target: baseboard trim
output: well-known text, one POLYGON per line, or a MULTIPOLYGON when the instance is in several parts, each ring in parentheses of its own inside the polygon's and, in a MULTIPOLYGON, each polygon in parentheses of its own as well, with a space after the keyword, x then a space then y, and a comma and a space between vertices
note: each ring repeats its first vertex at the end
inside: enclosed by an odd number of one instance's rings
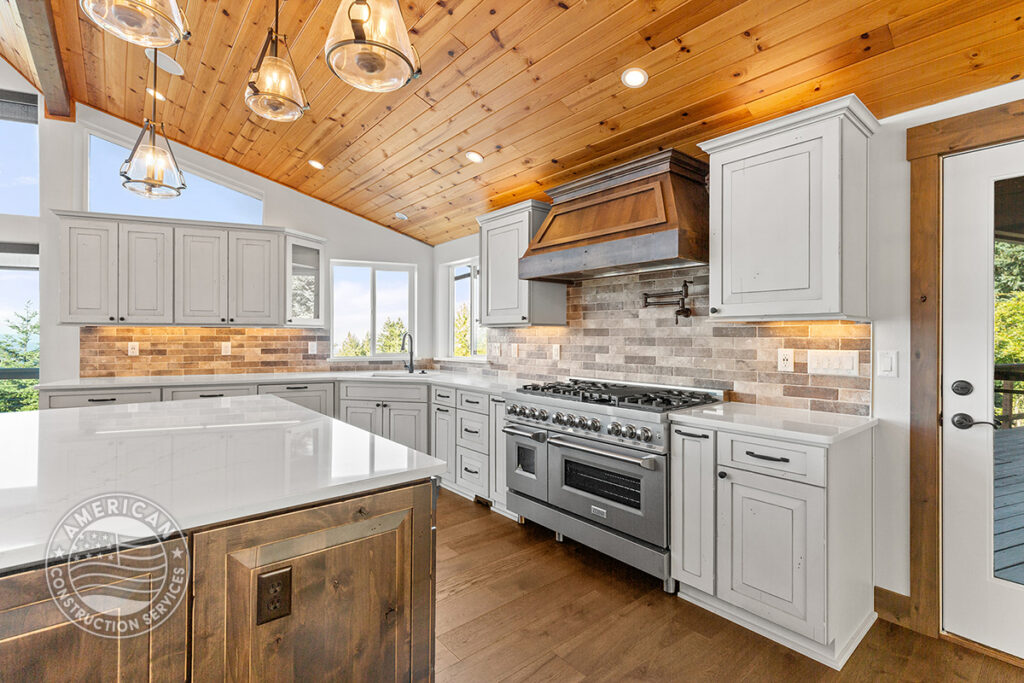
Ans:
POLYGON ((911 597, 880 587, 874 586, 874 606, 879 618, 909 629, 911 618, 911 597))
POLYGON ((1001 661, 1024 669, 1024 659, 1017 657, 1013 655, 990 647, 948 632, 942 632, 939 637, 942 639, 1001 661))

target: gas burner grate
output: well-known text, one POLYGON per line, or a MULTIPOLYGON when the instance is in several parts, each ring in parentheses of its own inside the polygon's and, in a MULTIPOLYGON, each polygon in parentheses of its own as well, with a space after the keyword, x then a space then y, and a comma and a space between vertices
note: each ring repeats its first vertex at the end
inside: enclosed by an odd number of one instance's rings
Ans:
POLYGON ((717 402, 718 398, 711 394, 695 390, 675 389, 586 380, 570 380, 566 382, 533 383, 525 385, 518 391, 522 393, 574 400, 590 404, 625 407, 656 412, 665 412, 717 402))

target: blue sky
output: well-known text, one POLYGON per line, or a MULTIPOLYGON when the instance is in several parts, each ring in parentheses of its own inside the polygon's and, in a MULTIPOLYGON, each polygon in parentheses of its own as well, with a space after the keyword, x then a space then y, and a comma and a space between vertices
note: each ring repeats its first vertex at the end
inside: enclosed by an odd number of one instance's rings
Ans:
POLYGON ((0 335, 6 334, 10 331, 7 322, 12 316, 15 311, 23 311, 27 300, 37 311, 39 298, 39 276, 37 270, 20 270, 0 268, 0 335))
POLYGON ((39 216, 39 177, 38 126, 34 124, 0 120, 0 214, 9 214, 39 216))
MULTIPOLYGON (((335 265, 332 269, 334 314, 333 319, 334 343, 340 345, 350 331, 361 341, 370 330, 370 285, 371 269, 367 267, 335 265)), ((409 273, 405 271, 393 271, 377 270, 377 321, 379 329, 388 317, 409 321, 409 273)))

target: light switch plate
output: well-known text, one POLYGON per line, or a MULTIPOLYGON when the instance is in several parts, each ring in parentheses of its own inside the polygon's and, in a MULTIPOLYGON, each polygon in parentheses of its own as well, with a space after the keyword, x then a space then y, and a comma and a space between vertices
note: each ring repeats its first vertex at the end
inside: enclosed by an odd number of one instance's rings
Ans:
POLYGON ((558 361, 556 360, 560 360, 561 354, 561 344, 552 344, 552 359, 558 361))
POLYGON ((791 349, 778 349, 778 359, 777 368, 779 372, 794 372, 794 351, 791 349))
POLYGON ((231 342, 221 342, 221 355, 231 355, 231 342))
POLYGON ((308 354, 316 354, 317 352, 317 343, 315 342, 311 341, 309 342, 308 343, 308 354))
POLYGON ((859 351, 817 350, 808 350, 808 374, 815 374, 851 376, 859 376, 859 351))
POLYGON ((139 356, 139 342, 128 342, 128 346, 127 351, 129 356, 139 356))
POLYGON ((899 372, 898 351, 891 350, 883 351, 879 350, 877 354, 877 367, 876 376, 881 377, 898 377, 899 372))

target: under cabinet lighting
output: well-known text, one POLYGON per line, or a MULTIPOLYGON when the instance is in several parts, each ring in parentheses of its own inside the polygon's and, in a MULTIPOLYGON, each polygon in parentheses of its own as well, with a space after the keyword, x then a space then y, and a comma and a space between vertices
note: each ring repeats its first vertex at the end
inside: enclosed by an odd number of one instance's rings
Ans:
POLYGON ((484 161, 484 157, 479 152, 473 151, 468 151, 464 154, 468 160, 474 163, 481 163, 484 161))
POLYGON ((324 170, 324 164, 319 161, 311 158, 308 162, 309 165, 315 169, 320 170, 324 170))
POLYGON ((644 69, 637 67, 631 67, 622 72, 621 79, 624 85, 631 88, 637 88, 641 87, 647 83, 649 78, 647 73, 644 69))

